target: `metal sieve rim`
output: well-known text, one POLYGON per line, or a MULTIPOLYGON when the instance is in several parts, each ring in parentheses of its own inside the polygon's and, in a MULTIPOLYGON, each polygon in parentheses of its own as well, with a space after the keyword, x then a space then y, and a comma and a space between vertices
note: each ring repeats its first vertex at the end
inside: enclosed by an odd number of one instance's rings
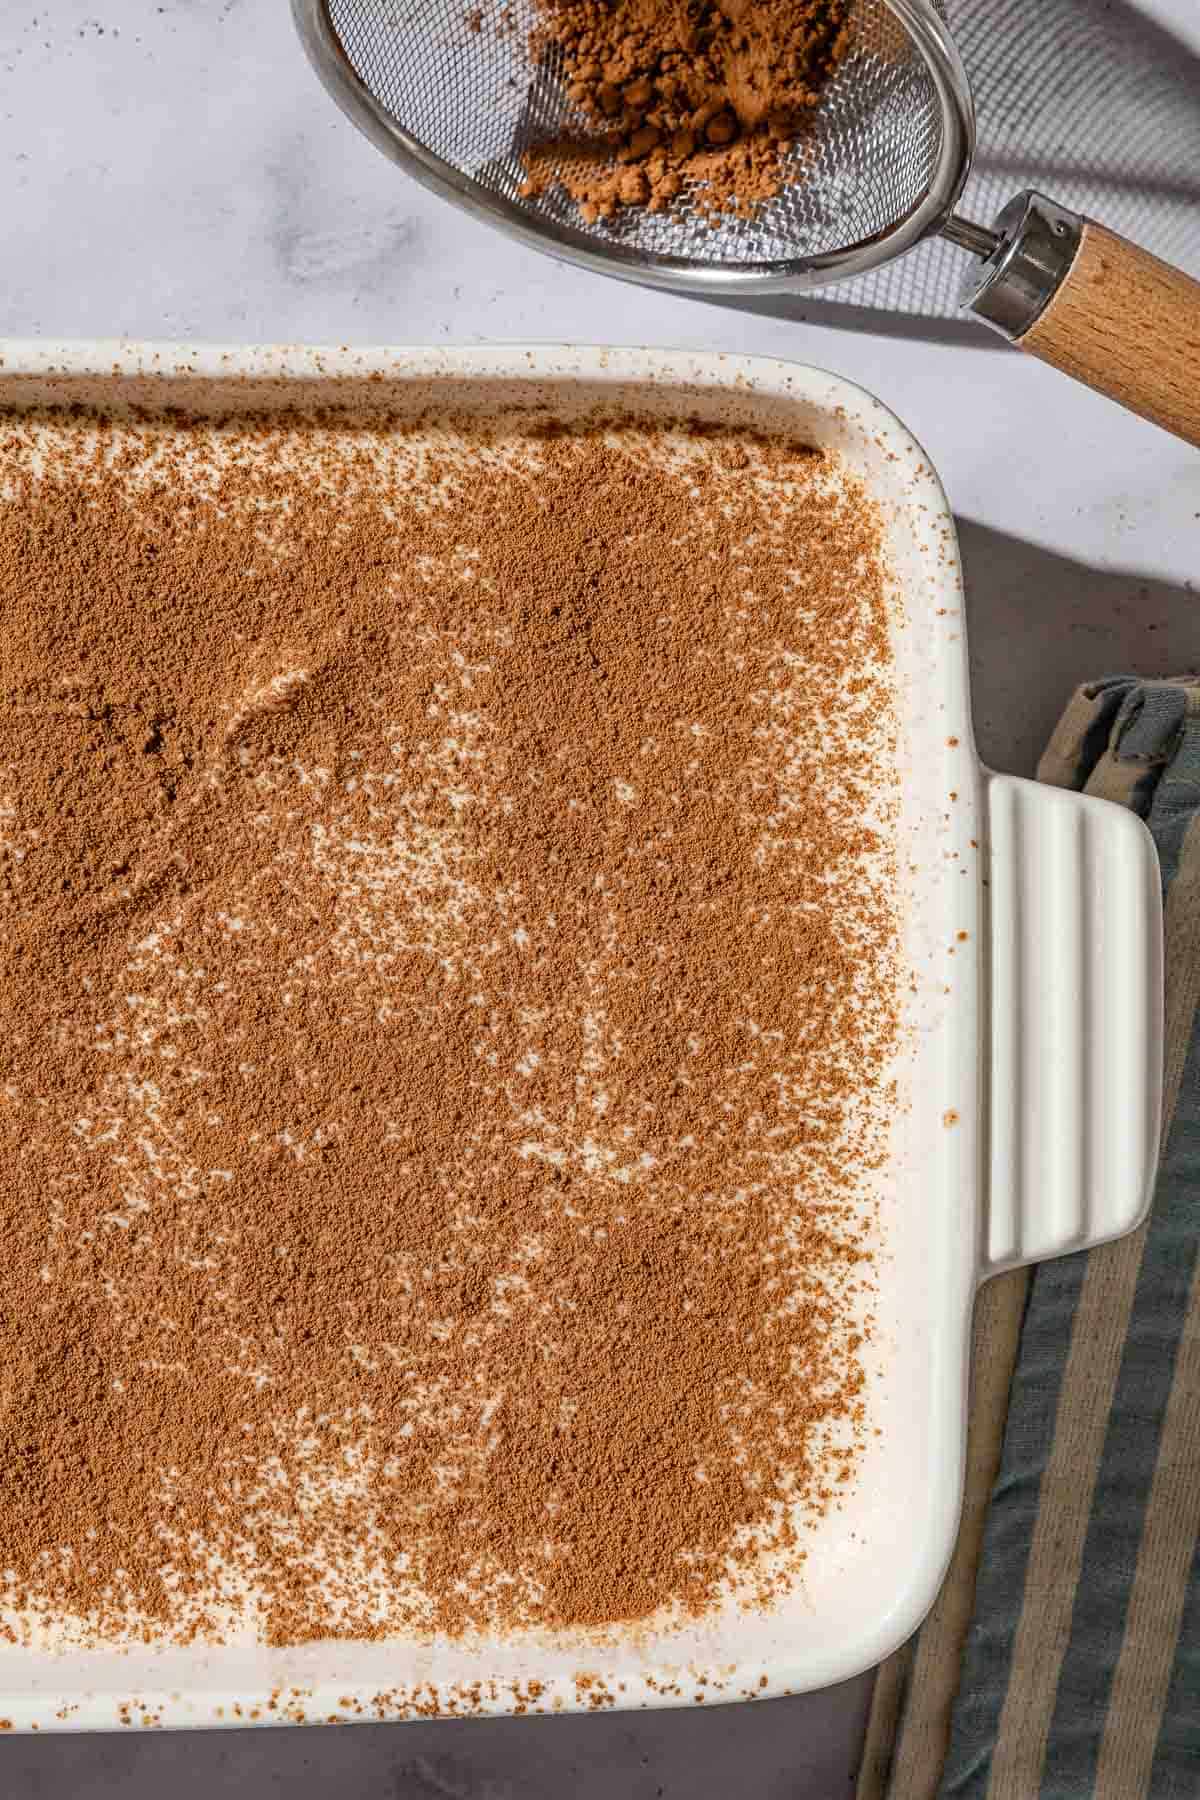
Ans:
POLYGON ((941 227, 959 199, 969 173, 976 139, 974 109, 967 75, 954 42, 930 0, 882 0, 900 22, 925 64, 940 108, 940 147, 932 176, 920 201, 885 229, 836 250, 796 258, 722 263, 646 251, 617 243, 600 244, 586 231, 528 212, 502 195, 489 191, 407 131, 354 70, 332 22, 329 0, 291 0, 294 23, 317 76, 342 112, 386 156, 429 191, 529 247, 594 272, 669 291, 724 296, 803 291, 862 274, 898 256, 941 227))

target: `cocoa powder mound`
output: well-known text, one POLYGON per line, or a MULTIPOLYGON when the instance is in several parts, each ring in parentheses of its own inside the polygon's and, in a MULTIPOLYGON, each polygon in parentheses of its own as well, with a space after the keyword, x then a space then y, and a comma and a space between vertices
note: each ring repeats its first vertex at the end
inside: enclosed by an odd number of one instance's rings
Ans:
POLYGON ((220 1637, 249 1629, 273 1641, 688 1618, 733 1595, 767 1605, 801 1566, 805 1534, 844 1491, 866 1432, 864 1346, 871 1324, 872 1172, 885 1163, 898 1004, 888 623, 876 516, 853 482, 822 456, 784 443, 692 427, 427 426, 46 416, 7 419, 0 430, 0 1060, 1 1540, 6 1630, 93 1639, 220 1637))
POLYGON ((724 212, 747 217, 795 178, 794 153, 809 131, 825 86, 847 54, 851 43, 852 0, 611 0, 535 0, 537 20, 529 43, 532 62, 554 67, 581 119, 582 130, 527 150, 524 196, 533 199, 561 186, 577 203, 585 222, 611 218, 624 206, 659 212, 678 202, 715 220, 724 212))

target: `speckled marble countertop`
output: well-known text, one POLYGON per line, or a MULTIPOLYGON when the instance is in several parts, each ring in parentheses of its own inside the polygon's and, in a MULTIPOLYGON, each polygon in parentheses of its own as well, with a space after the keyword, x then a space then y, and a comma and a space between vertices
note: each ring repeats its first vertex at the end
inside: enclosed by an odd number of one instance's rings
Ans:
MULTIPOLYGON (((496 339, 683 345, 764 353, 832 367, 880 395, 924 441, 958 512, 970 603, 976 724, 982 753, 997 766, 1027 772, 1066 694, 1078 679, 1122 669, 1161 675, 1200 661, 1200 456, 1002 346, 815 324, 805 303, 758 315, 646 293, 575 273, 510 244, 409 184, 340 118, 307 68, 281 0, 7 0, 0 22, 0 166, 4 190, 0 335, 395 344, 496 339)), ((866 1678, 827 1693, 765 1706, 686 1713, 172 1737, 9 1740, 0 1745, 0 1788, 14 1800, 49 1792, 79 1799, 273 1794, 471 1800, 649 1800, 661 1797, 841 1800, 849 1793, 869 1684, 866 1678)), ((1196 0, 1142 0, 1145 8, 1200 54, 1196 0)))

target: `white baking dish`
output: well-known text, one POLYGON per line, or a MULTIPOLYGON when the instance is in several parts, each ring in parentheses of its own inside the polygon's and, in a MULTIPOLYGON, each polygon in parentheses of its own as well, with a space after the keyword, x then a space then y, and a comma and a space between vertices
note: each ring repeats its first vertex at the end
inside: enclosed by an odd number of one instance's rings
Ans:
POLYGON ((953 1544, 961 1495, 970 1314, 976 1285, 1001 1268, 1097 1243, 1135 1227, 1147 1208, 1157 1144, 1161 1029, 1161 931, 1157 865, 1148 832, 1131 814, 1105 803, 984 771, 972 747, 960 568, 951 511, 924 454, 895 416, 856 387, 824 372, 766 359, 628 350, 533 348, 398 351, 191 349, 175 346, 10 344, 0 347, 0 406, 112 401, 231 413, 315 403, 404 413, 536 402, 574 413, 603 408, 706 415, 795 436, 838 452, 882 506, 896 599, 906 956, 914 977, 893 1160, 883 1198, 878 1340, 868 1405, 879 1429, 846 1502, 814 1531, 802 1585, 771 1615, 725 1611, 683 1632, 461 1643, 440 1641, 49 1652, 0 1647, 0 1719, 16 1728, 208 1725, 643 1706, 767 1697, 840 1681, 883 1657, 913 1630, 934 1598, 953 1544))

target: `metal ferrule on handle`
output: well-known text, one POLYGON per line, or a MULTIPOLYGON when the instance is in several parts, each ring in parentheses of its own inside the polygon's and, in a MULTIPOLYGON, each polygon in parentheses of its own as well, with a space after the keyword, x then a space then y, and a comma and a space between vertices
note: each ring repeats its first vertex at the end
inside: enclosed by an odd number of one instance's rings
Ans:
POLYGON ((1082 216, 1031 189, 1017 196, 1001 212, 989 237, 993 246, 981 268, 973 269, 964 282, 961 299, 963 307, 1011 341, 1017 342, 1034 326, 1070 272, 1081 242, 1084 223, 1082 216))

